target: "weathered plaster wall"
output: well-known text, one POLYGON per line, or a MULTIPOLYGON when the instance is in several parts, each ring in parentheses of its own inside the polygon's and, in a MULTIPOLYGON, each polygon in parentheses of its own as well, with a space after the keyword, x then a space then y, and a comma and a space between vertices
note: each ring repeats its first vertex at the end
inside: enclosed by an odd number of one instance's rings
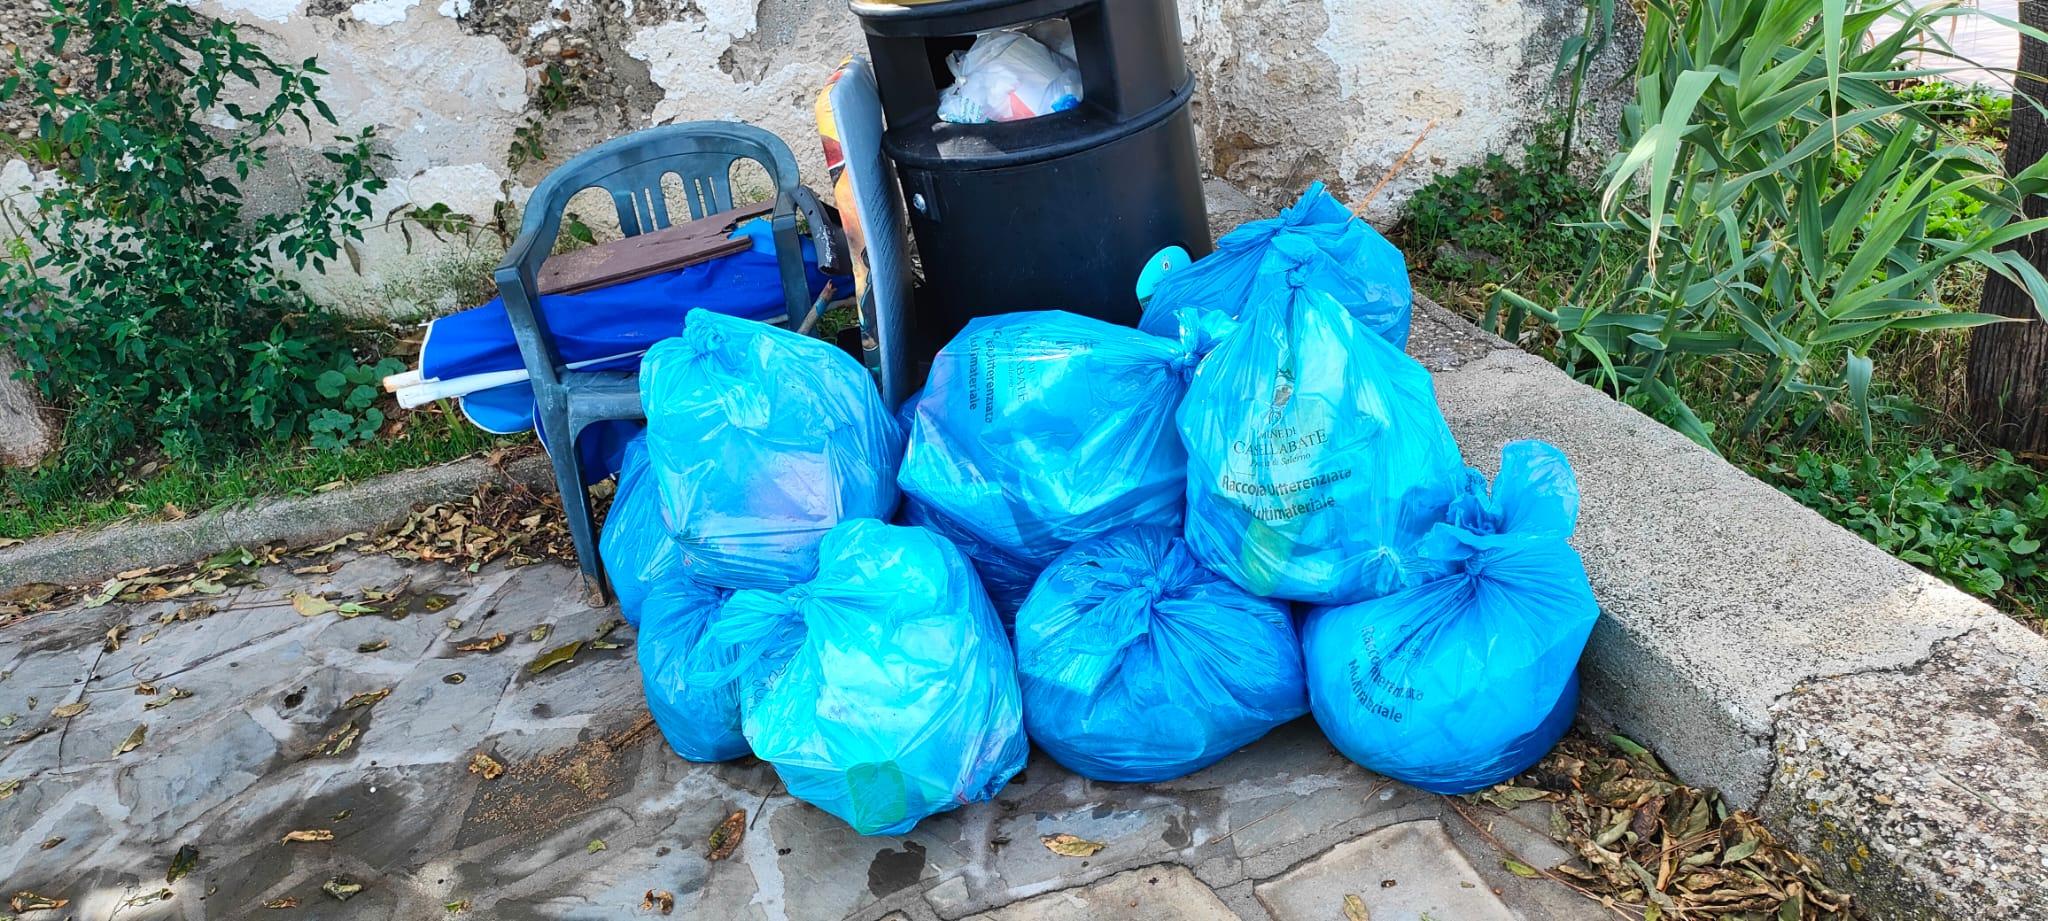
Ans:
MULTIPOLYGON (((1367 206, 1368 217, 1383 226, 1397 221, 1407 198, 1436 174, 1479 160, 1489 152, 1514 152, 1534 129, 1555 114, 1555 65, 1563 42, 1582 27, 1582 0, 1462 0, 1429 4, 1392 0, 1181 0, 1182 28, 1200 84, 1199 121, 1213 172, 1272 206, 1314 180, 1325 180, 1339 197, 1357 206, 1419 138, 1414 155, 1367 206)), ((1610 108, 1616 76, 1630 65, 1618 42, 1592 81, 1601 109, 1610 108)))
MULTIPOLYGON (((391 185, 377 200, 380 220, 439 203, 484 225, 515 212, 533 183, 567 155, 614 134, 665 121, 707 118, 750 120, 788 139, 815 186, 821 165, 810 111, 815 90, 841 58, 864 47, 854 18, 837 0, 198 0, 202 9, 260 30, 281 55, 318 57, 331 74, 326 92, 345 126, 376 124, 389 147, 391 185), (515 166, 507 154, 519 137, 539 134, 547 158, 515 166)), ((1423 129, 1435 121, 1413 160, 1371 203, 1370 216, 1389 224, 1408 195, 1431 175, 1519 145, 1555 100, 1550 76, 1559 44, 1578 26, 1579 0, 1470 0, 1432 5, 1393 0, 1182 0, 1183 29, 1201 90, 1197 103, 1203 145, 1213 171, 1272 205, 1316 178, 1354 199, 1374 185, 1423 129)), ((450 259, 471 272, 502 244, 495 231, 450 241, 395 223, 359 245, 353 267, 312 281, 317 294, 336 303, 401 315, 456 306, 459 293, 448 289, 450 259)))

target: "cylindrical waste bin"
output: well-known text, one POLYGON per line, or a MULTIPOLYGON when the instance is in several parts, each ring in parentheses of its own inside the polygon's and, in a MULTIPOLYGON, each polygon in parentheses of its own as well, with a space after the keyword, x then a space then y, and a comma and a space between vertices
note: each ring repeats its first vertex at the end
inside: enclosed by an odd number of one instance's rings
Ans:
POLYGON ((941 0, 912 4, 852 0, 867 36, 887 125, 883 146, 897 166, 925 279, 915 325, 922 354, 931 355, 974 316, 1029 309, 1063 309, 1128 325, 1140 317, 1134 284, 1150 258, 1169 245, 1205 256, 1210 243, 1189 101, 1195 84, 1185 62, 1174 0, 941 0), (979 32, 1022 27, 1062 17, 1070 25, 1083 91, 1076 107, 1038 118, 982 124, 949 124, 938 117, 940 93, 952 80, 947 54, 970 47, 979 32))

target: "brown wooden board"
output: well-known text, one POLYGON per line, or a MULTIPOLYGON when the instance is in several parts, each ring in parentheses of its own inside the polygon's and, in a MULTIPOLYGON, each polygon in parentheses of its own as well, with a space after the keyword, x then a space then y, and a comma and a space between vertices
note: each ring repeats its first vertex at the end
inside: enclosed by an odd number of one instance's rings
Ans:
POLYGON ((576 293, 639 279, 741 252, 753 245, 748 239, 727 239, 738 224, 771 211, 775 202, 763 201, 643 234, 550 256, 544 263, 537 282, 542 295, 576 293))

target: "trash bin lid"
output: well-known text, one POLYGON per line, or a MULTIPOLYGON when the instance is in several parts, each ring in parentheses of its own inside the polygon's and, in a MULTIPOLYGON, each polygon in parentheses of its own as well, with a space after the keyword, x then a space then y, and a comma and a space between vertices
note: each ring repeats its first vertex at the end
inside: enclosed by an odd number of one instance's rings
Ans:
POLYGON ((849 6, 869 34, 888 37, 932 37, 970 34, 1064 16, 1077 9, 1100 4, 1104 0, 850 0, 849 6))
POLYGON ((931 118, 888 130, 885 140, 886 152, 901 166, 925 169, 959 171, 1008 168, 1054 159, 1090 150, 1115 139, 1143 131, 1174 115, 1191 100, 1195 85, 1191 76, 1186 76, 1173 96, 1132 118, 1120 119, 1085 100, 1074 109, 1034 118, 981 124, 951 124, 931 118))

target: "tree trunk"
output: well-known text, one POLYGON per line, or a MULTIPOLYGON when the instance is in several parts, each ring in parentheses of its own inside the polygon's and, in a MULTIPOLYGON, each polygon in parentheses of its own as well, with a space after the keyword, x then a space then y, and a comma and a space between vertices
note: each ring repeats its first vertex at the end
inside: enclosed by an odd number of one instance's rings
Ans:
MULTIPOLYGON (((2048 324, 2022 288, 1993 273, 1987 279, 1980 307, 1985 312, 2025 320, 1979 327, 1971 332, 1966 383, 1972 415, 1993 443, 2027 454, 2048 455, 2048 324)), ((2048 123, 2034 106, 2048 102, 2048 82, 2037 75, 2048 75, 2048 43, 2020 35, 2021 49, 2006 159, 2007 171, 2016 173, 2048 155, 2048 123)), ((2048 231, 2016 241, 2014 247, 2036 267, 2048 274, 2048 231)), ((2018 4, 2021 23, 2048 31, 2048 1, 2024 0, 2018 4)), ((2024 203, 2028 218, 2048 216, 2048 202, 2037 196, 2024 203)))

